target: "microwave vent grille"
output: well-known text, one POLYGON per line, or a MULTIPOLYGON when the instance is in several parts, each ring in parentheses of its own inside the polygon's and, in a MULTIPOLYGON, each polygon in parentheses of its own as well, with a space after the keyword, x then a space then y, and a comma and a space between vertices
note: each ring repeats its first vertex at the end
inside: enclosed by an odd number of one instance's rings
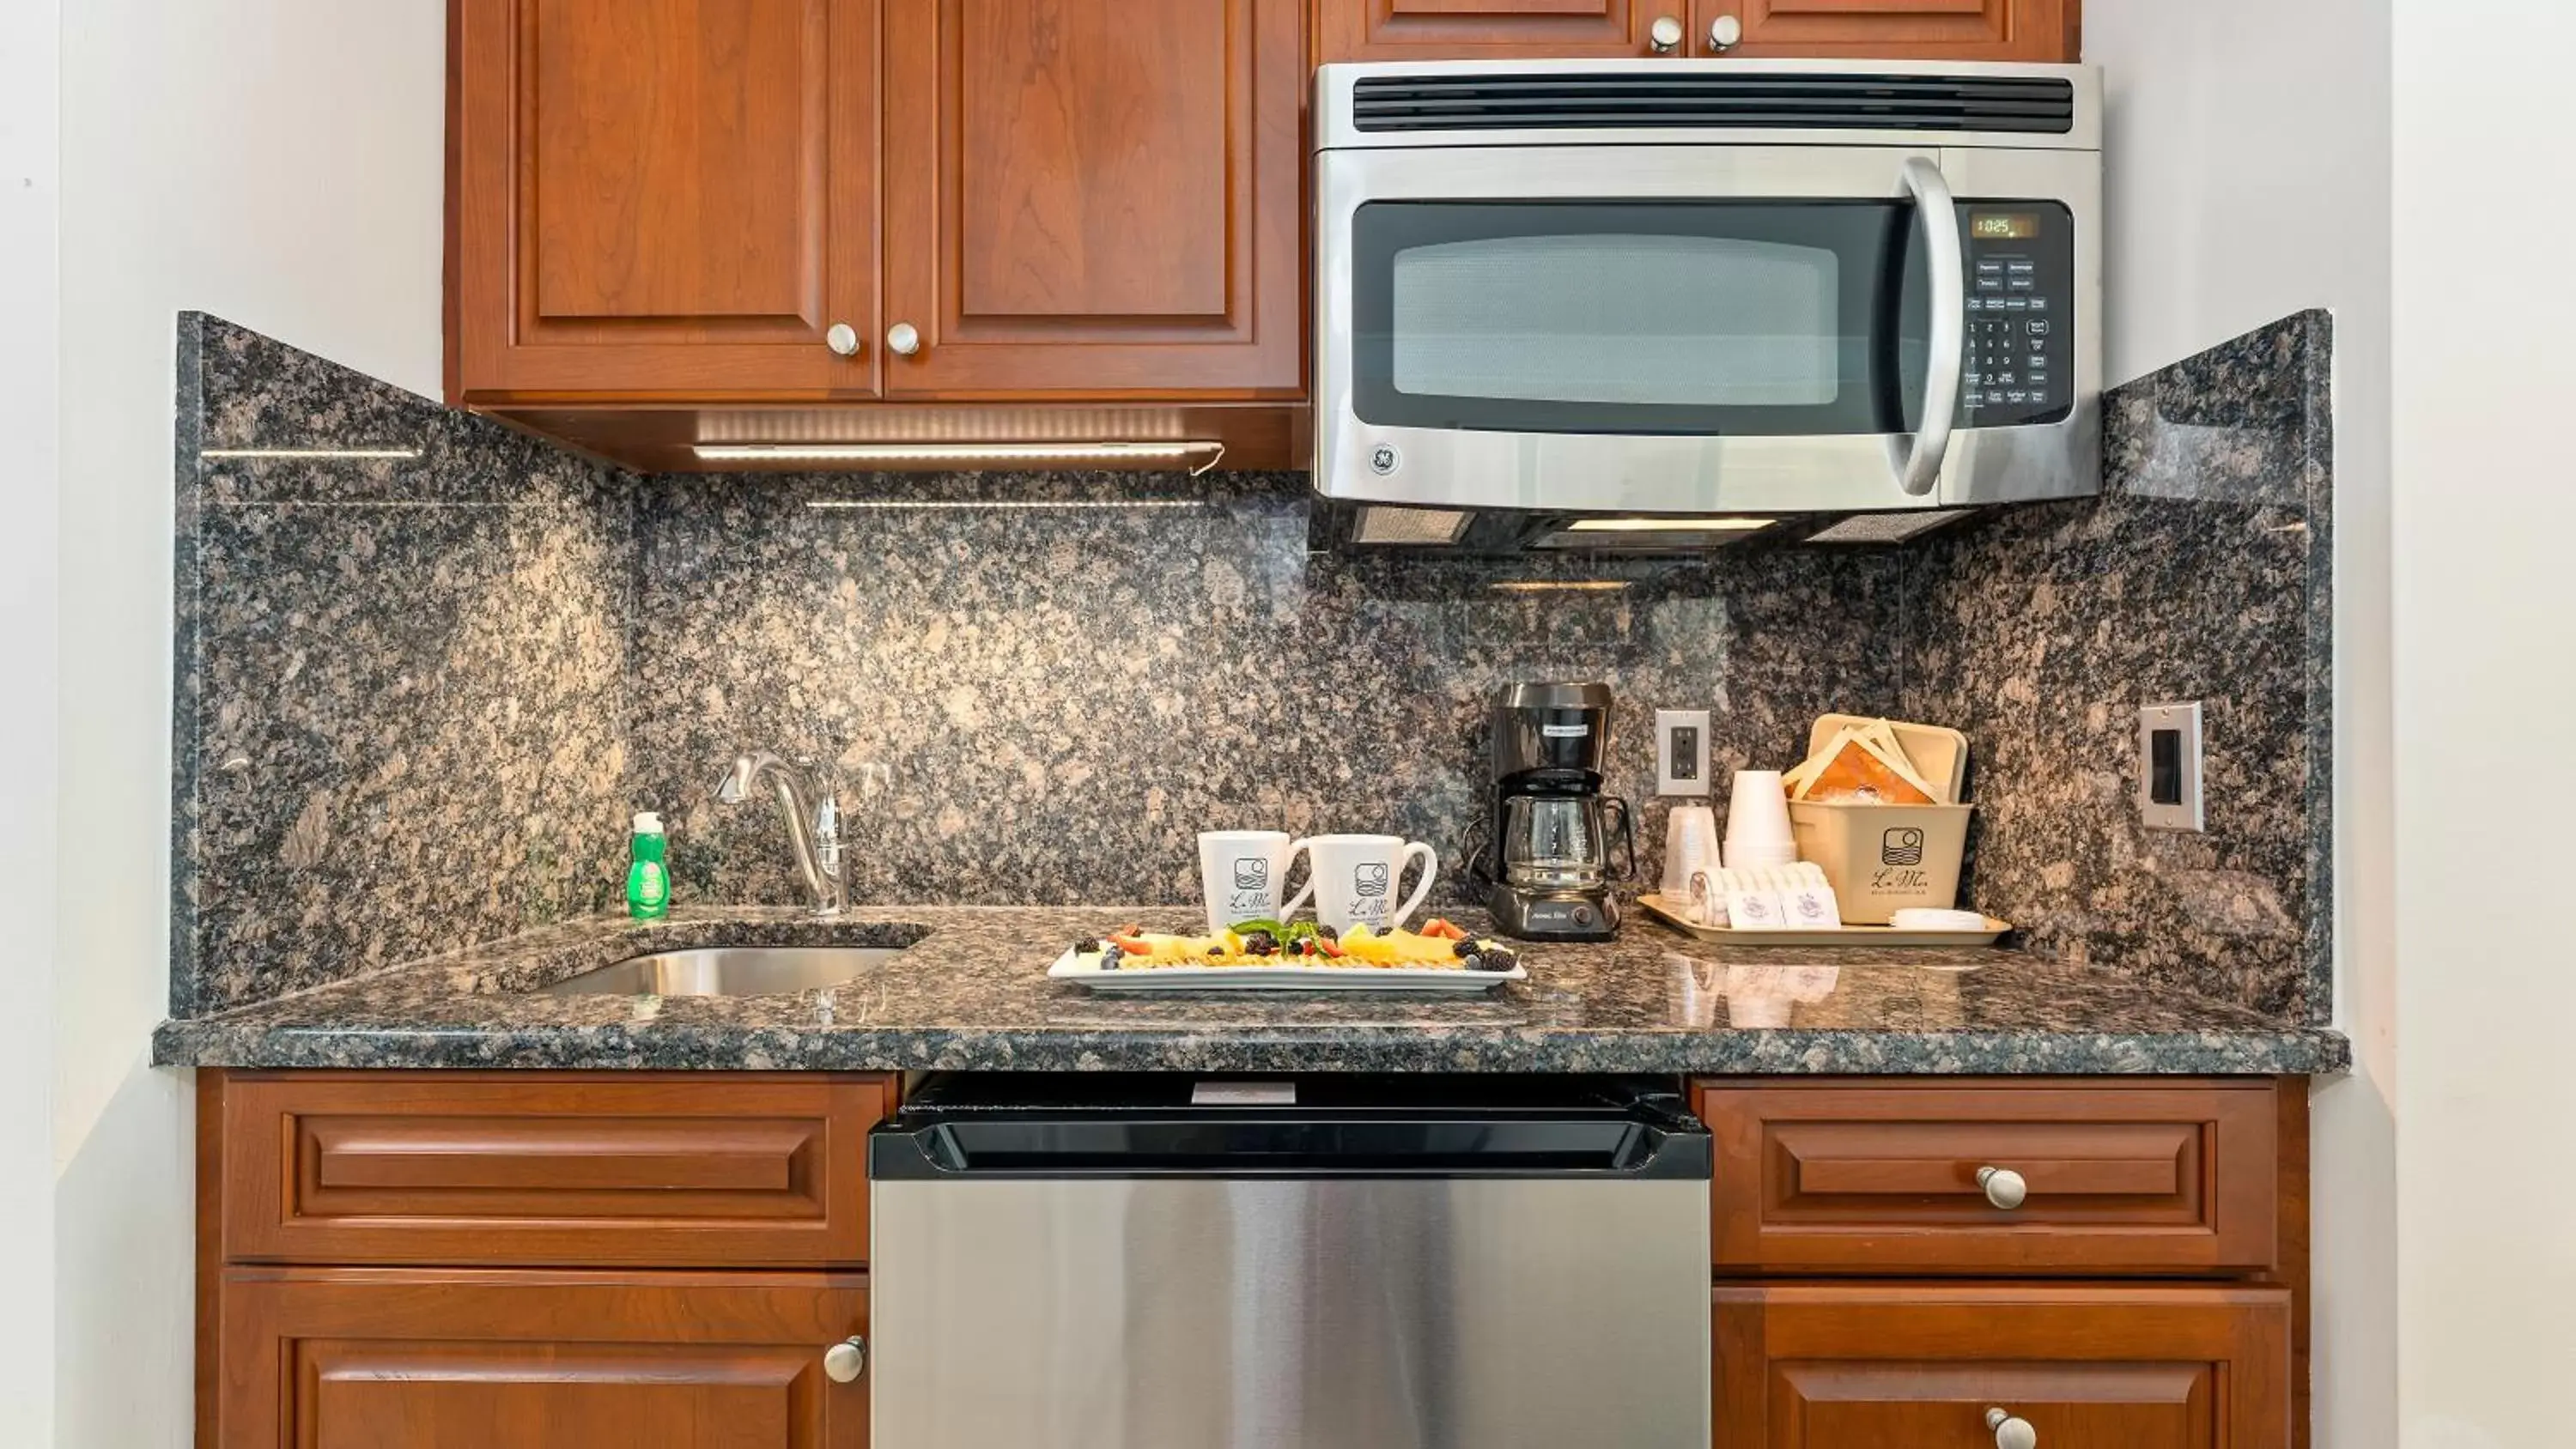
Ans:
POLYGON ((1386 75, 1360 78, 1353 87, 1354 125, 1362 132, 1756 129, 1880 130, 2070 134, 2074 128, 2075 94, 2071 81, 2047 77, 1836 74, 1652 76, 1617 74, 1386 75))

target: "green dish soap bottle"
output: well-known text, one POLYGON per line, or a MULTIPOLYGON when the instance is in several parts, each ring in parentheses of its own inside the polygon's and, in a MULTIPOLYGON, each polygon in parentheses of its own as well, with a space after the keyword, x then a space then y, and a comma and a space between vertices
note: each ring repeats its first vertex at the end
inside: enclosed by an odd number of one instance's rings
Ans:
POLYGON ((657 919, 666 916, 669 908, 669 884, 665 863, 666 839, 660 815, 654 812, 639 812, 633 817, 631 843, 632 861, 627 883, 627 900, 630 916, 636 919, 657 919))

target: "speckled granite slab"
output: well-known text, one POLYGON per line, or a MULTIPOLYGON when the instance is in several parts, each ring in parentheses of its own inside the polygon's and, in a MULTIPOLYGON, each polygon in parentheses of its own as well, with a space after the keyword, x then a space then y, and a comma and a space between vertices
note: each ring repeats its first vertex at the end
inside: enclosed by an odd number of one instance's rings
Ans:
POLYGON ((1304 475, 1001 474, 660 478, 641 484, 630 755, 637 798, 667 812, 675 881, 685 898, 719 904, 789 903, 800 897, 773 811, 714 806, 707 790, 734 753, 752 747, 837 766, 849 780, 870 760, 891 766, 890 791, 849 801, 856 899, 992 904, 1195 899, 1199 829, 1394 832, 1433 844, 1452 872, 1485 808, 1487 710, 1496 687, 1518 679, 1599 678, 1615 691, 1610 790, 1638 802, 1641 846, 1660 848, 1667 802, 1652 801, 1655 708, 1714 708, 1713 777, 1795 752, 1817 714, 1895 705, 1901 556, 1748 545, 1693 560, 1463 559, 1307 553, 1311 481, 1304 475))
POLYGON ((2313 311, 2284 320, 2114 391, 2106 401, 2108 476, 2100 498, 2003 510, 1925 540, 1908 589, 1906 713, 1965 729, 1973 740, 1975 821, 1966 890, 1975 907, 2018 924, 2025 948, 2061 959, 2104 963, 2154 984, 2239 1003, 2287 1020, 2323 1023, 2331 1013, 2332 559, 2331 318, 2313 311), (2192 701, 2204 704, 2206 834, 2146 830, 2135 807, 2140 705, 2192 701))
POLYGON ((179 1016, 223 1009, 607 907, 625 868, 621 688, 632 515, 604 468, 211 317, 186 314, 180 323, 177 451, 171 1008, 179 1016))
POLYGON ((1720 949, 1645 925, 1604 946, 1531 946, 1523 956, 1532 978, 1482 998, 1215 997, 1183 1000, 1098 998, 1042 972, 1070 941, 1133 920, 1161 929, 1188 929, 1194 913, 1146 910, 940 908, 866 910, 829 927, 770 912, 688 912, 649 926, 611 918, 560 925, 486 948, 362 978, 216 1017, 165 1024, 154 1041, 157 1063, 198 1066, 858 1070, 1038 1070, 2144 1074, 2320 1073, 2342 1069, 2349 1057, 2342 1037, 2151 986, 2120 973, 1987 950, 1720 949), (793 996, 717 999, 529 996, 529 988, 648 951, 722 943, 903 944, 907 953, 839 988, 793 996))

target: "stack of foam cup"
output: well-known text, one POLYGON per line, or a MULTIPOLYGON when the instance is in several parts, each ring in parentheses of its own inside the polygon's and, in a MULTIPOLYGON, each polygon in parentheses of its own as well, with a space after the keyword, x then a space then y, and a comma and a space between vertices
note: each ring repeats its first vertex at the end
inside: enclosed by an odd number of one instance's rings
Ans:
POLYGON ((1717 871, 1722 865, 1713 811, 1707 806, 1675 806, 1670 813, 1661 890, 1667 900, 1679 900, 1685 897, 1692 874, 1717 871))
POLYGON ((1791 865, 1797 861, 1797 849, 1781 773, 1776 771, 1736 771, 1733 781, 1723 855, 1729 868, 1740 870, 1791 865))

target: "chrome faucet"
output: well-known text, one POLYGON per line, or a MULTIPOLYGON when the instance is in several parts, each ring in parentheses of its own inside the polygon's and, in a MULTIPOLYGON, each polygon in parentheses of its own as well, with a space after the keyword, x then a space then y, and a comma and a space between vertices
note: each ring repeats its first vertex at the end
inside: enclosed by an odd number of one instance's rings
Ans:
POLYGON ((751 798, 764 776, 768 779, 784 817, 796 861, 820 917, 838 916, 847 904, 838 794, 827 780, 819 786, 775 754, 764 752, 739 756, 714 792, 717 801, 737 805, 751 798))

